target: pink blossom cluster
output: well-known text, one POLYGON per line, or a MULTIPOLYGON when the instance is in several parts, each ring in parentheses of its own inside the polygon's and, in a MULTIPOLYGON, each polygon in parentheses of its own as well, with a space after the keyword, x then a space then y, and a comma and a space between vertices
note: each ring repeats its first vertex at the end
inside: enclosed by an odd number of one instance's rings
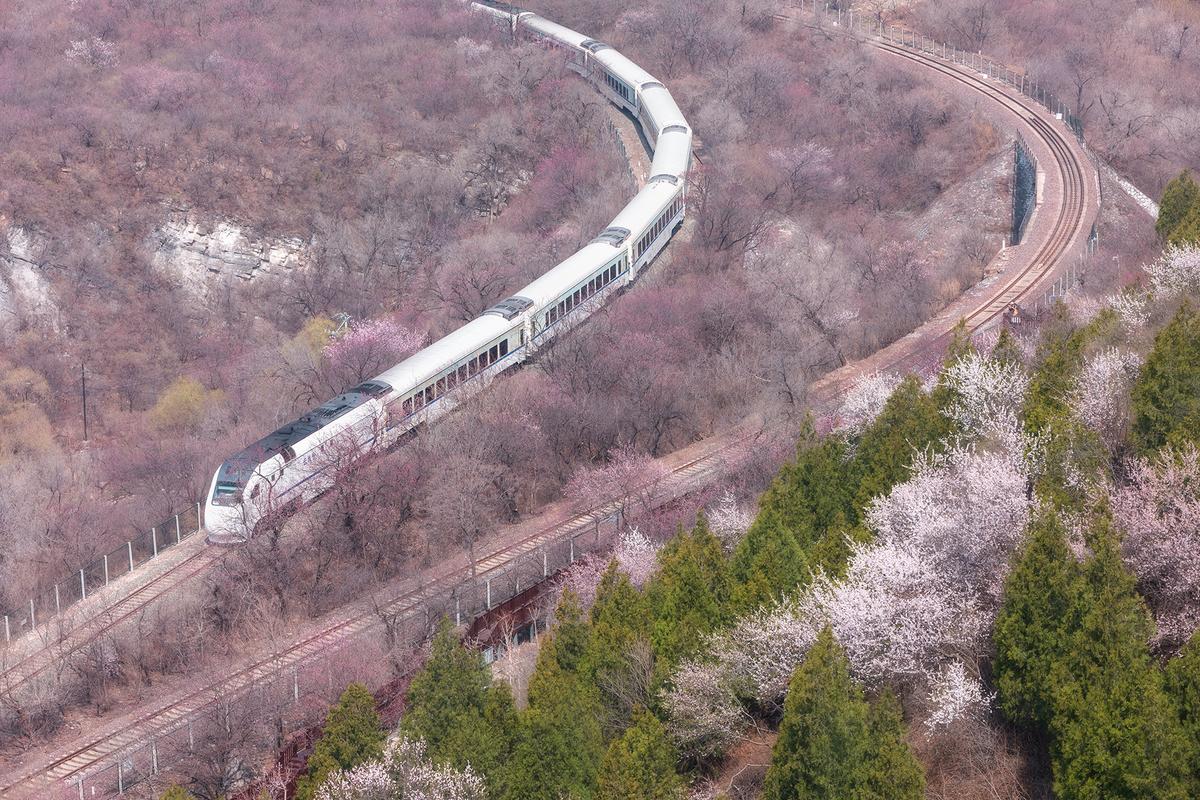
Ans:
POLYGON ((631 445, 623 445, 612 450, 606 463, 594 466, 582 466, 575 471, 565 489, 566 495, 598 518, 618 512, 639 511, 648 508, 661 480, 667 475, 666 467, 646 453, 636 449, 631 445))
POLYGON ((469 767, 462 772, 446 766, 435 766, 428 759, 424 742, 401 737, 389 740, 382 759, 369 761, 346 771, 340 771, 331 775, 316 793, 317 800, 484 800, 486 793, 483 781, 469 767))
POLYGON ((1097 433, 1110 450, 1119 446, 1124 440, 1130 414, 1130 392, 1140 370, 1141 358, 1135 353, 1114 347, 1103 350, 1090 357, 1082 368, 1071 401, 1072 408, 1083 424, 1097 433))
POLYGON ((594 605, 599 584, 610 562, 615 559, 619 570, 629 577, 631 583, 641 589, 658 570, 658 546, 649 540, 635 527, 622 532, 612 554, 591 554, 579 559, 560 574, 554 589, 549 595, 555 604, 564 590, 569 590, 578 597, 582 607, 586 612, 594 605))
POLYGON ((899 377, 890 373, 876 372, 859 376, 845 395, 835 419, 834 430, 854 436, 859 434, 877 418, 900 381, 899 377))
POLYGON ((330 366, 339 373, 347 374, 351 380, 363 380, 385 370, 420 349, 425 344, 425 336, 404 326, 388 317, 352 324, 348 331, 324 347, 323 354, 330 366))
POLYGON ((1110 500, 1113 518, 1123 533, 1122 552, 1154 614, 1159 642, 1169 649, 1181 645, 1200 626, 1200 458, 1195 447, 1190 446, 1181 450, 1165 449, 1155 460, 1137 459, 1128 464, 1128 483, 1111 491, 1110 500))

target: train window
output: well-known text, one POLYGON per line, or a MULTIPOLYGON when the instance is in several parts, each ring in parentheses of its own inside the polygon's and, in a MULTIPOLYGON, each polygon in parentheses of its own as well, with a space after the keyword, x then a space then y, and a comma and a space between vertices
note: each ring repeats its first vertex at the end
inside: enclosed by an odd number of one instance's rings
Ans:
POLYGON ((447 375, 446 379, 446 385, 447 391, 453 390, 457 385, 457 372, 452 372, 447 375))
POLYGON ((524 346, 525 342, 525 330, 522 328, 519 333, 519 346, 524 346))
POLYGON ((502 357, 508 354, 508 340, 506 339, 501 341, 499 345, 499 355, 502 357))
POLYGON ((489 349, 489 363, 495 363, 498 357, 498 346, 494 346, 489 349))
POLYGON ((414 397, 414 410, 420 410, 424 405, 424 397, 423 392, 418 392, 414 397))
POLYGON ((468 376, 468 367, 464 364, 458 368, 457 373, 457 377, 459 382, 465 381, 468 376))
POLYGON ((437 381, 435 389, 435 395, 440 397, 445 393, 446 387, 446 379, 442 378, 437 381))
POLYGON ((413 408, 413 401, 411 397, 405 399, 402 404, 402 411, 404 415, 412 414, 413 408))
POLYGON ((423 390, 425 402, 427 404, 431 403, 435 399, 433 386, 429 386, 423 390))

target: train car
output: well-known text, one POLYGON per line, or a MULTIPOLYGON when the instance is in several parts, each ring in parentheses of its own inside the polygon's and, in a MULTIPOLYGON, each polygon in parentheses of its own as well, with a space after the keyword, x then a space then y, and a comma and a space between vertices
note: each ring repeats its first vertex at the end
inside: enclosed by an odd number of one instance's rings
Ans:
POLYGON ((501 372, 522 362, 555 337, 573 326, 630 281, 660 252, 682 221, 686 210, 686 176, 691 156, 691 130, 668 90, 650 74, 611 47, 531 13, 499 3, 472 4, 510 27, 514 34, 524 33, 568 51, 571 67, 590 79, 610 101, 632 114, 654 154, 649 182, 593 241, 506 300, 383 373, 303 415, 226 460, 216 471, 205 504, 205 525, 210 542, 244 542, 270 512, 289 509, 309 501, 328 488, 340 468, 376 449, 391 446, 409 431, 444 414, 481 389, 501 372))

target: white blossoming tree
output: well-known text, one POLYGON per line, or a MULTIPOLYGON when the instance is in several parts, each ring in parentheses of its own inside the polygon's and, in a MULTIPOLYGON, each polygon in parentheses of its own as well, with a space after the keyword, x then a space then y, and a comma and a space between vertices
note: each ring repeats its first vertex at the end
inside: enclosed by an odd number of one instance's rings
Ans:
POLYGON ((1110 450, 1116 450, 1124 440, 1130 417, 1130 391, 1137 377, 1142 360, 1137 354, 1117 348, 1108 348, 1093 355, 1082 367, 1075 390, 1071 398, 1071 406, 1083 424, 1097 433, 1110 450))
POLYGON ((462 771, 445 766, 436 766, 427 758, 424 742, 401 737, 389 741, 382 759, 366 762, 350 770, 333 773, 317 791, 315 800, 484 800, 486 793, 483 780, 468 768, 462 771))

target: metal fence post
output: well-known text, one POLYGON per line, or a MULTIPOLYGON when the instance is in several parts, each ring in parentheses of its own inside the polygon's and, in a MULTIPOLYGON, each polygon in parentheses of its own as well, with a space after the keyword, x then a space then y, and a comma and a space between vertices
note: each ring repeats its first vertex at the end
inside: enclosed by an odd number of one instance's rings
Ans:
POLYGON ((11 641, 10 626, 9 619, 8 615, 4 615, 4 621, 5 631, 6 643, 11 641))
POLYGON ((196 511, 197 515, 196 528, 197 532, 200 528, 202 523, 201 512, 201 503, 197 501, 196 506, 196 511))
POLYGON ((461 625, 461 614, 460 599, 456 594, 455 601, 455 623, 456 627, 461 625))
POLYGON ((80 568, 79 574, 80 578, 81 590, 81 599, 86 600, 87 596, 85 576, 84 575, 84 570, 80 568))
POLYGON ((104 577, 105 585, 108 585, 109 581, 109 574, 108 553, 103 556, 104 573, 104 577))
POLYGON ((131 540, 127 540, 127 545, 129 565, 129 570, 132 571, 134 567, 133 558, 132 548, 132 544, 131 540))
POLYGON ((543 548, 543 578, 548 577, 548 564, 547 551, 543 548))
POLYGON ((152 528, 152 557, 156 557, 158 554, 158 549, 156 533, 156 528, 152 528))
POLYGON ((491 597, 490 578, 485 580, 486 600, 486 609, 491 610, 491 597))
POLYGON ((61 608, 59 588, 57 582, 54 586, 54 590, 56 607, 56 614, 61 614, 61 608))
POLYGON ((159 770, 158 767, 158 762, 157 743, 156 740, 151 743, 152 755, 152 774, 157 774, 159 770))
POLYGON ((175 516, 175 528, 177 544, 181 542, 181 530, 179 516, 177 513, 175 516))
POLYGON ((574 544, 574 538, 572 537, 569 541, 570 546, 570 550, 569 563, 573 564, 575 559, 574 544))
POLYGON ((194 751, 194 733, 193 724, 190 718, 187 723, 188 733, 189 751, 194 751))
POLYGON ((123 784, 123 766, 120 757, 118 757, 117 765, 118 779, 118 793, 123 794, 124 785, 123 784))
POLYGON ((34 600, 31 596, 30 601, 30 626, 31 630, 36 627, 34 600))
POLYGON ((82 778, 77 780, 77 784, 79 792, 79 796, 80 800, 84 800, 85 797, 82 778))

